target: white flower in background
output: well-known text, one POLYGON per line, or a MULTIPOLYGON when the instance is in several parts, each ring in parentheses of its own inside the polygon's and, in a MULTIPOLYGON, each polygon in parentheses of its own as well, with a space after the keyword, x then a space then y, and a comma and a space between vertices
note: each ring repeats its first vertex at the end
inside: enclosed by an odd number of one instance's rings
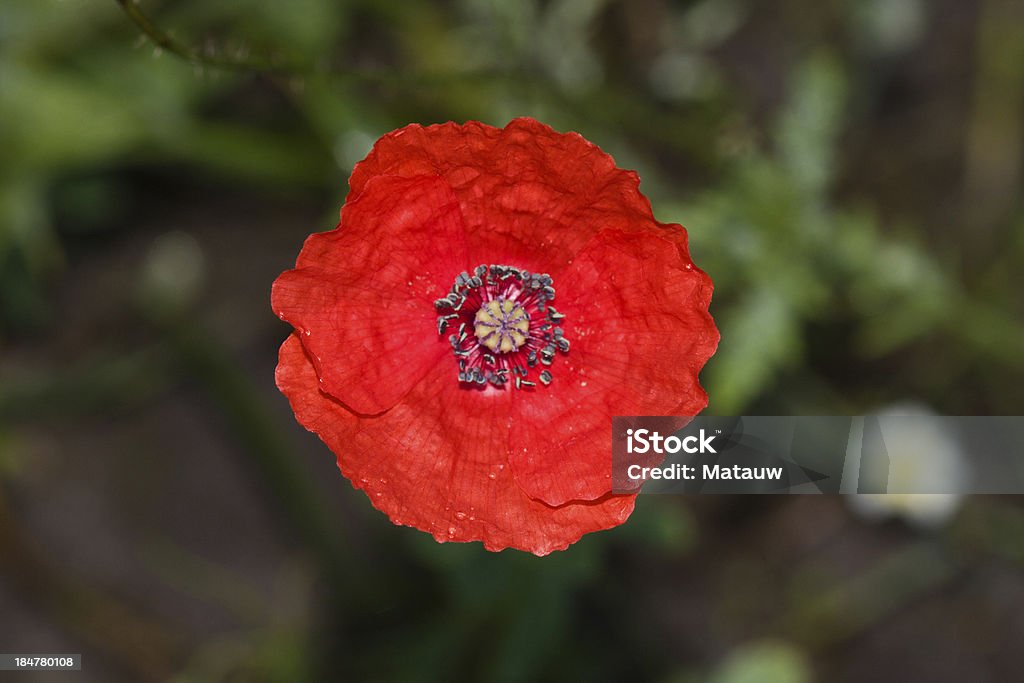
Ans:
POLYGON ((865 0, 851 6, 857 37, 869 54, 898 55, 907 52, 919 44, 927 28, 928 11, 924 0, 865 0))
POLYGON ((877 418, 889 462, 887 490, 894 493, 878 494, 857 494, 846 497, 852 512, 874 521, 898 516, 917 526, 934 527, 944 524, 958 509, 970 478, 970 469, 958 442, 948 431, 941 418, 925 407, 917 404, 896 404, 871 416, 877 418), (912 493, 916 491, 938 493, 912 493))
POLYGON ((141 292, 147 305, 159 308, 161 312, 180 311, 195 301, 204 283, 206 272, 204 253, 198 242, 191 234, 175 229, 155 238, 145 258, 142 269, 141 292))

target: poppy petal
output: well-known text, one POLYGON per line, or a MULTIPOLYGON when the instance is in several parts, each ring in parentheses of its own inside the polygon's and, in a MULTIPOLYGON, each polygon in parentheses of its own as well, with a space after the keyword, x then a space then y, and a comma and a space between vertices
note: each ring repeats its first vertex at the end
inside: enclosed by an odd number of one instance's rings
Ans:
POLYGON ((712 281, 687 258, 681 260, 678 246, 664 239, 648 236, 641 240, 620 231, 604 231, 585 249, 559 278, 559 310, 566 315, 566 336, 573 341, 570 352, 553 367, 554 382, 545 390, 518 397, 514 407, 510 462, 517 483, 528 495, 552 505, 599 498, 611 491, 611 417, 617 415, 695 415, 707 405, 707 396, 698 383, 698 372, 716 348, 720 336, 707 310, 712 290, 712 281))
POLYGON ((396 524, 411 526, 431 533, 439 541, 482 541, 489 551, 511 547, 542 555, 567 547, 586 533, 622 524, 634 508, 635 496, 606 496, 598 500, 553 507, 528 497, 512 479, 507 462, 509 391, 460 389, 445 366, 432 371, 390 410, 372 419, 361 418, 318 389, 316 369, 296 335, 289 337, 281 347, 276 377, 278 387, 286 395, 299 422, 322 439, 336 455, 341 472, 396 524))
POLYGON ((436 336, 433 301, 447 294, 446 286, 466 267, 464 229, 458 201, 444 180, 431 175, 411 178, 381 176, 367 183, 359 196, 345 205, 338 229, 308 237, 295 268, 280 275, 272 287, 272 310, 295 327, 316 366, 320 387, 358 413, 373 414, 389 409, 451 349, 436 336))
POLYGON ((430 173, 445 177, 458 197, 466 224, 469 261, 477 263, 507 263, 535 272, 546 272, 556 276, 600 230, 613 228, 628 232, 648 231, 685 245, 685 231, 663 230, 653 219, 649 201, 640 193, 637 173, 617 168, 613 158, 575 132, 562 134, 533 119, 519 118, 500 130, 475 122, 459 125, 450 123, 426 127, 411 125, 383 136, 365 160, 356 165, 349 183, 355 197, 371 179, 381 174, 412 176, 430 173))

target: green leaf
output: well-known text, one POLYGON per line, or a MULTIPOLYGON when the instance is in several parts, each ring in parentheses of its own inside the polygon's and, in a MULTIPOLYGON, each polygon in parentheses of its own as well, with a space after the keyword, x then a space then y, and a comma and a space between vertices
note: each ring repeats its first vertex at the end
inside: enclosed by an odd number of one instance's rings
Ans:
POLYGON ((762 641, 742 646, 734 651, 711 678, 711 683, 809 683, 811 679, 811 670, 802 652, 787 643, 779 641, 762 641))
POLYGON ((790 98, 780 118, 776 135, 780 160, 792 178, 794 185, 801 190, 806 199, 821 199, 832 179, 835 163, 836 138, 839 132, 845 103, 846 82, 837 61, 831 55, 822 53, 811 58, 797 69, 793 78, 790 98))
POLYGON ((722 339, 717 353, 708 364, 705 376, 709 395, 712 399, 712 412, 720 414, 741 414, 745 406, 770 383, 778 370, 794 358, 800 349, 800 341, 796 321, 789 303, 776 289, 760 288, 752 291, 736 306, 718 318, 722 339))

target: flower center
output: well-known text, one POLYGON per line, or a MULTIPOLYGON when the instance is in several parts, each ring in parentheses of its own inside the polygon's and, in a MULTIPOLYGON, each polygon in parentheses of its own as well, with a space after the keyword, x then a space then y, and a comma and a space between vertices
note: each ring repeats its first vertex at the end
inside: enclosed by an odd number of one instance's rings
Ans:
POLYGON ((529 330, 529 318, 522 306, 513 300, 501 297, 484 302, 474 316, 475 334, 480 343, 495 352, 507 353, 517 350, 525 344, 529 330))
POLYGON ((559 324, 564 318, 550 303, 556 297, 551 276, 502 265, 479 265, 472 276, 467 272, 460 273, 447 297, 435 301, 438 334, 444 334, 448 329, 458 330, 447 337, 458 362, 458 378, 460 382, 482 387, 489 384, 500 388, 511 381, 518 390, 538 385, 529 379, 532 370, 539 365, 545 366, 535 377, 543 385, 551 384, 553 377, 547 367, 552 365, 557 352, 568 353, 570 344, 559 324))

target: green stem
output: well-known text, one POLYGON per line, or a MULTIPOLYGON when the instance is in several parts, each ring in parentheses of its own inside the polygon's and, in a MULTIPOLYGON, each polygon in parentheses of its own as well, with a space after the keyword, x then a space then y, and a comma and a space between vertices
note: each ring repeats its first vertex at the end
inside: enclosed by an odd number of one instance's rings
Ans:
POLYGON ((386 84, 438 85, 445 82, 486 81, 509 77, 533 80, 533 75, 493 69, 450 73, 430 72, 400 72, 378 69, 339 69, 331 67, 271 58, 220 55, 195 49, 176 39, 162 29, 141 9, 138 0, 116 0, 129 19, 158 47, 179 58, 196 66, 245 73, 263 73, 289 78, 293 78, 324 74, 359 82, 386 84))

